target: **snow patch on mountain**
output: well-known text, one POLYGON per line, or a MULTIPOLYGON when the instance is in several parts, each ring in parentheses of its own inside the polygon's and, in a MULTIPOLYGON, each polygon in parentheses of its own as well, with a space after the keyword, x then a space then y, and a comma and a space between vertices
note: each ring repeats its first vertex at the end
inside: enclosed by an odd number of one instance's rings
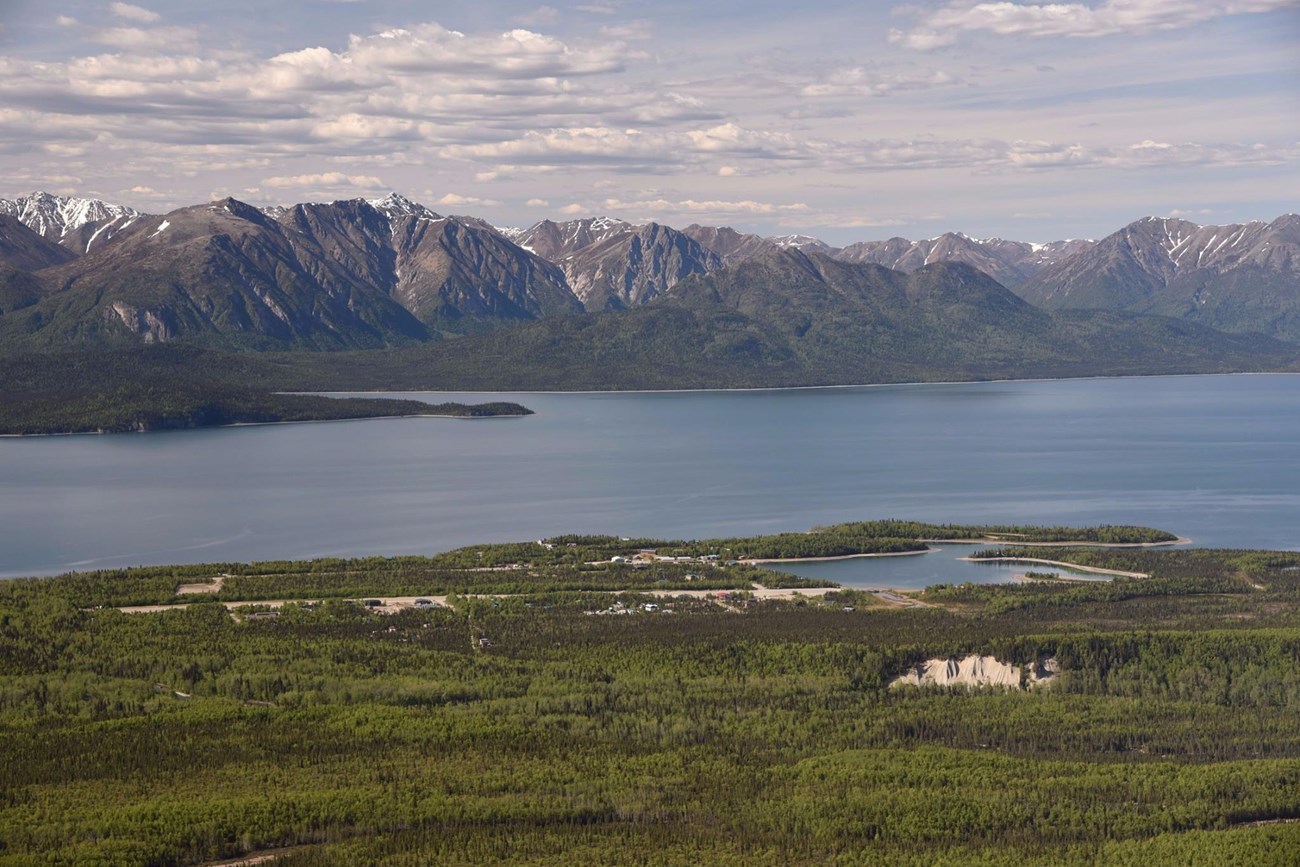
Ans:
POLYGON ((129 207, 105 202, 98 199, 58 196, 39 191, 13 200, 0 199, 0 213, 14 216, 26 226, 47 239, 60 240, 70 233, 86 225, 103 221, 139 217, 140 213, 129 207))

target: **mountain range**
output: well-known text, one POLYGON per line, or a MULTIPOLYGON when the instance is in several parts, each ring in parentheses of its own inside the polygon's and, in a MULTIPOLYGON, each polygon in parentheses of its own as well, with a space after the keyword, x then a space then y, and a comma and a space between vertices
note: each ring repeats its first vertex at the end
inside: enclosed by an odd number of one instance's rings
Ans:
POLYGON ((837 297, 836 327, 815 332, 824 341, 864 340, 868 330, 879 348, 890 330, 910 346, 921 336, 877 304, 846 300, 843 286, 888 285, 911 274, 963 284, 976 272, 1003 291, 973 302, 934 283, 945 305, 923 311, 933 324, 981 309, 996 325, 1027 335, 1040 310, 1155 314, 1231 332, 1258 332, 1281 340, 1300 341, 1300 216, 1235 226, 1201 226, 1173 219, 1144 218, 1103 239, 1032 243, 951 233, 920 241, 895 238, 834 248, 808 236, 761 237, 724 227, 634 224, 606 217, 540 222, 528 228, 497 228, 476 217, 441 215, 395 193, 380 199, 260 208, 230 198, 153 216, 101 201, 37 194, 0 202, 0 342, 6 349, 183 342, 229 349, 347 349, 397 347, 491 332, 505 325, 568 320, 587 313, 614 313, 669 306, 697 310, 701 286, 729 287, 718 299, 734 315, 761 301, 768 324, 780 308, 792 330, 809 318, 806 267, 814 267, 837 297), (781 263, 782 253, 802 256, 800 268, 781 263), (970 266, 965 269, 934 269, 937 264, 970 266))
POLYGON ((1139 220, 1091 246, 1046 267, 1016 289, 1027 300, 1049 309, 1107 309, 1178 317, 1233 332, 1258 332, 1300 343, 1300 216, 1287 214, 1269 223, 1259 222, 1205 227, 1183 220, 1152 217, 1139 220))
POLYGON ((961 263, 935 262, 909 273, 870 264, 849 263, 794 248, 775 248, 713 273, 688 277, 652 303, 593 315, 551 317, 463 339, 442 341, 383 353, 278 353, 280 368, 267 384, 297 390, 421 389, 490 390, 720 388, 1017 378, 1300 369, 1300 347, 1257 335, 1234 335, 1174 318, 1105 311, 1047 311, 1033 306, 979 270, 961 263))

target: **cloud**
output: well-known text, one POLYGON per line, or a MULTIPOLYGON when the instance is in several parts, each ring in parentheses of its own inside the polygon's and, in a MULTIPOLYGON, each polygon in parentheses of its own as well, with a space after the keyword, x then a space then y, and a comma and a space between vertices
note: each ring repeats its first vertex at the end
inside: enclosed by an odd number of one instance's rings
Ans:
POLYGON ((529 198, 525 204, 529 207, 545 207, 549 206, 549 200, 538 198, 529 198))
POLYGON ((834 71, 821 80, 802 88, 801 95, 808 97, 849 96, 884 96, 894 91, 923 89, 952 84, 957 80, 944 71, 887 73, 855 67, 834 71))
POLYGON ((350 62, 355 65, 408 72, 451 72, 461 75, 488 73, 495 76, 528 79, 539 77, 588 75, 617 71, 624 68, 628 53, 622 42, 605 42, 575 45, 525 29, 516 29, 492 36, 469 36, 431 22, 408 29, 389 30, 370 37, 351 36, 347 52, 350 62))
POLYGON ((953 2, 927 16, 912 30, 890 29, 889 42, 924 51, 951 45, 965 32, 984 32, 1005 36, 1093 38, 1121 34, 1140 34, 1163 30, 1183 29, 1226 15, 1260 13, 1296 5, 1297 0, 1106 0, 1095 7, 1080 3, 1048 4, 1026 4, 1011 2, 953 2))
POLYGON ((274 188, 302 188, 325 187, 329 188, 348 187, 368 189, 384 189, 385 185, 378 177, 359 175, 350 175, 338 171, 294 176, 279 176, 262 179, 261 185, 274 188))
POLYGON ((940 219, 944 217, 934 215, 922 216, 895 216, 885 217, 865 216, 853 211, 845 212, 832 209, 812 211, 804 214, 785 215, 778 221, 784 226, 800 228, 823 228, 846 229, 879 228, 912 225, 919 222, 940 219))
POLYGON ((113 27, 97 30, 93 35, 93 41, 116 48, 128 50, 148 50, 161 53, 179 50, 196 50, 199 44, 198 31, 192 28, 176 27, 139 28, 135 27, 113 27))
POLYGON ((1125 169, 1194 167, 1201 166, 1234 167, 1251 166, 1286 165, 1300 161, 1300 141, 1278 144, 1258 143, 1204 143, 1192 142, 1174 143, 1146 140, 1125 147, 1107 150, 1102 157, 1106 164, 1125 169))
POLYGON ((707 128, 674 132, 647 131, 633 128, 585 127, 530 131, 512 140, 468 145, 453 145, 442 149, 442 155, 452 158, 522 165, 543 165, 631 166, 664 170, 701 163, 709 157, 738 156, 782 162, 807 161, 812 156, 806 144, 786 134, 751 130, 732 123, 707 128))
POLYGON ((65 15, 58 15, 55 20, 56 24, 61 27, 70 27, 75 26, 79 23, 77 18, 65 15))
POLYGON ((448 193, 437 199, 432 204, 447 206, 481 205, 488 206, 496 206, 501 203, 490 199, 485 199, 473 196, 465 196, 453 193, 448 193))
POLYGON ((109 5, 110 11, 116 16, 139 22, 150 23, 160 20, 159 14, 143 7, 122 2, 114 2, 109 5))
POLYGON ((807 212, 811 209, 804 203, 783 204, 750 200, 720 200, 670 199, 663 197, 627 200, 615 196, 598 201, 583 203, 573 203, 561 209, 564 214, 598 213, 615 213, 631 215, 634 220, 643 221, 662 219, 674 216, 704 216, 721 218, 767 216, 807 212))

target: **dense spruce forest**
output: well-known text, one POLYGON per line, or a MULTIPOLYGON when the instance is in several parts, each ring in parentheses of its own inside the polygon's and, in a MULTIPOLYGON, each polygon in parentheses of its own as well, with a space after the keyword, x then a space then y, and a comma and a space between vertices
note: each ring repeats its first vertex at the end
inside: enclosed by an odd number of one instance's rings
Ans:
MULTIPOLYGON (((1220 550, 1053 548, 1051 557, 1150 575, 1077 585, 1061 582, 931 587, 904 607, 859 590, 767 600, 751 587, 777 580, 773 572, 712 556, 714 543, 561 537, 519 544, 473 546, 436 557, 166 567, 0 582, 0 864, 191 864, 263 852, 277 865, 538 863, 793 864, 1290 864, 1300 839, 1300 553, 1220 550), (1053 659, 1060 674, 1040 689, 889 686, 909 665, 975 653, 1026 666, 1053 659), (447 595, 447 605, 368 607, 349 600, 405 593, 447 595), (191 605, 131 615, 115 607, 163 600, 191 605), (610 561, 654 547, 643 568, 610 561), (177 595, 181 585, 211 583, 216 593, 177 595), (266 607, 264 599, 324 599, 266 607)), ((841 539, 987 538, 991 529, 860 521, 806 534, 841 539)), ((1166 539, 1157 531, 1005 529, 998 532, 1051 541, 1166 539)), ((758 550, 783 538, 716 541, 758 550)), ((1004 555, 1041 556, 1042 548, 1004 548, 1004 555)))
POLYGON ((311 394, 277 394, 249 369, 259 365, 242 363, 236 358, 184 347, 108 350, 50 355, 0 355, 0 435, 144 431, 240 424, 426 415, 473 417, 530 414, 529 410, 515 403, 499 402, 470 406, 457 403, 434 404, 377 397, 337 399, 311 394))

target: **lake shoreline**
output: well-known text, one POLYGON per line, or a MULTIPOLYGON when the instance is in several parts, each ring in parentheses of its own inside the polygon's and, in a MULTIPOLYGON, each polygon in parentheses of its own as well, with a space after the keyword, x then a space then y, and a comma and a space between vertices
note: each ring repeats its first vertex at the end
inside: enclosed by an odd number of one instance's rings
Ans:
POLYGON ((751 559, 745 559, 737 561, 747 565, 761 565, 767 563, 793 563, 838 561, 855 559, 895 557, 923 555, 934 552, 934 548, 927 548, 923 550, 892 552, 868 553, 814 557, 751 559))
POLYGON ((1223 373, 1174 373, 1102 375, 1066 377, 993 378, 961 380, 910 381, 814 385, 739 387, 641 389, 577 389, 567 390, 515 389, 474 389, 452 390, 422 389, 374 389, 311 391, 275 391, 274 394, 293 395, 385 394, 420 394, 565 395, 734 393, 878 388, 912 386, 940 386, 1011 383, 1070 382, 1171 378, 1300 376, 1298 371, 1240 371, 1223 373))
POLYGON ((1085 541, 1041 541, 1037 542, 994 539, 973 540, 969 539, 926 539, 918 540, 927 543, 953 545, 958 544, 1015 546, 1020 547, 1075 547, 1123 549, 1162 547, 1189 545, 1194 543, 1193 539, 1180 536, 1174 540, 1151 542, 1125 543, 1105 543, 1085 541))
POLYGON ((1081 565, 1064 561, 1051 560, 1040 558, 1014 557, 1001 557, 983 558, 965 557, 957 559, 969 562, 982 563, 1011 562, 1032 563, 1057 566, 1083 572, 1142 579, 1150 578, 1149 574, 1081 565))
POLYGON ((297 425, 423 418, 428 419, 479 420, 498 418, 527 418, 531 413, 505 413, 494 415, 466 415, 425 413, 339 418, 307 419, 254 422, 235 422, 226 424, 168 428, 164 427, 143 430, 101 431, 74 431, 16 434, 12 433, 0 434, 0 438, 19 439, 48 437, 105 436, 125 434, 151 434, 230 429, 245 427, 262 427, 282 425, 297 425))

